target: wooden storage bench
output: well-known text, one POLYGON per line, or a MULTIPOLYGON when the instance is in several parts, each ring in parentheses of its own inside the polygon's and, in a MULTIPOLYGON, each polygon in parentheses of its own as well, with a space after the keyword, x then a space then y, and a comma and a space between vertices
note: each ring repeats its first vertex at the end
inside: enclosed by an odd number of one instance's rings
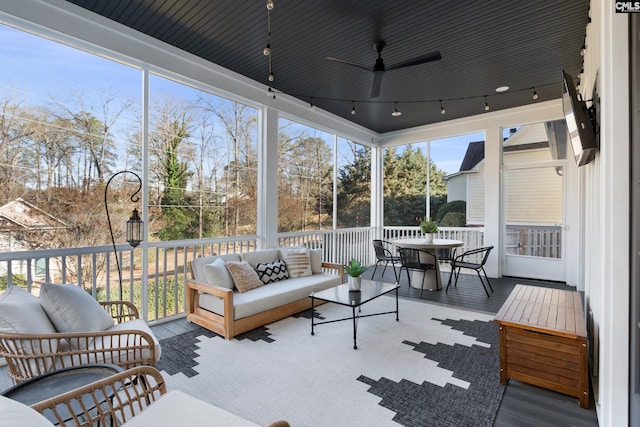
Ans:
POLYGON ((499 325, 500 345, 500 382, 506 384, 508 377, 580 398, 580 407, 589 408, 589 390, 587 336, 586 327, 580 294, 578 292, 522 285, 517 285, 493 320, 499 325))

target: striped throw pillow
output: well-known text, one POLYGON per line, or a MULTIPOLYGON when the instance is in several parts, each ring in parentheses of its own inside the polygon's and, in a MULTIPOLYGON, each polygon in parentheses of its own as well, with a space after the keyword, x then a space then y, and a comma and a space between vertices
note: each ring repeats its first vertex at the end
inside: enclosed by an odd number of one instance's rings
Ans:
POLYGON ((312 274, 309 255, 306 248, 293 248, 289 249, 280 249, 290 278, 302 277, 307 276, 311 276, 312 274))

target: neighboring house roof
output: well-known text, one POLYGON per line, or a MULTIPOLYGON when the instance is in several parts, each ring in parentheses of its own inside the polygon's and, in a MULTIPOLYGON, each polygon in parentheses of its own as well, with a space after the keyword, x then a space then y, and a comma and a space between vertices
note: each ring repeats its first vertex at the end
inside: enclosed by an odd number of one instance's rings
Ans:
POLYGON ((62 221, 20 198, 6 204, 0 208, 0 230, 16 229, 33 230, 46 230, 67 228, 67 225, 62 221))
POLYGON ((469 143, 466 152, 459 170, 461 172, 465 171, 469 171, 475 167, 480 161, 484 159, 484 153, 485 141, 478 141, 469 143))
MULTIPOLYGON (((544 123, 538 123, 536 124, 528 125, 517 128, 512 128, 509 136, 504 140, 503 147, 503 152, 510 152, 549 148, 550 146, 548 133, 544 123)), ((457 176, 464 172, 470 172, 484 159, 485 141, 470 142, 458 172, 444 176, 445 181, 452 177, 457 176)))

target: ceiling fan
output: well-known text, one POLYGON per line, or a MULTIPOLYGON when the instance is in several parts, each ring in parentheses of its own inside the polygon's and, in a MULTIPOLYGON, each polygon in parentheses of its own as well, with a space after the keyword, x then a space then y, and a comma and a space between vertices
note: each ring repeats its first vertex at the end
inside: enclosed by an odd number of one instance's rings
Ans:
POLYGON ((378 56, 374 65, 373 68, 348 61, 332 57, 326 57, 326 59, 374 72, 374 79, 371 94, 371 98, 379 97, 382 78, 385 72, 422 64, 442 59, 439 51, 436 51, 401 62, 388 67, 385 67, 381 54, 382 51, 386 45, 386 41, 380 40, 373 43, 373 49, 377 52, 378 56))

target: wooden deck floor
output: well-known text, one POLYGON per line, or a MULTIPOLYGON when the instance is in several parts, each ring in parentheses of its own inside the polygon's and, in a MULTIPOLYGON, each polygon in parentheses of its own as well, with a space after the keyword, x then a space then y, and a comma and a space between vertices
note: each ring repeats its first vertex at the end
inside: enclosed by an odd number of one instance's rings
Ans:
MULTIPOLYGON (((592 427, 599 426, 593 401, 589 410, 580 408, 578 399, 514 380, 509 380, 494 426, 499 427, 536 427, 540 426, 553 427, 571 426, 592 427)), ((437 304, 453 306, 469 310, 495 314, 506 300, 514 286, 518 283, 575 290, 562 284, 510 278, 491 279, 494 292, 487 298, 477 276, 464 274, 460 278, 457 288, 450 288, 448 292, 443 291, 423 291, 422 300, 437 304)), ((160 340, 200 327, 181 319, 152 326, 153 331, 160 340)), ((420 290, 409 287, 406 277, 400 279, 400 295, 404 298, 420 299, 420 290)), ((6 374, 6 367, 0 367, 0 391, 13 385, 6 374)), ((379 268, 375 279, 393 282, 396 280, 391 269, 387 269, 385 276, 379 268)), ((447 272, 443 270, 443 280, 446 287, 447 272)), ((372 268, 362 277, 371 278, 372 268)))

